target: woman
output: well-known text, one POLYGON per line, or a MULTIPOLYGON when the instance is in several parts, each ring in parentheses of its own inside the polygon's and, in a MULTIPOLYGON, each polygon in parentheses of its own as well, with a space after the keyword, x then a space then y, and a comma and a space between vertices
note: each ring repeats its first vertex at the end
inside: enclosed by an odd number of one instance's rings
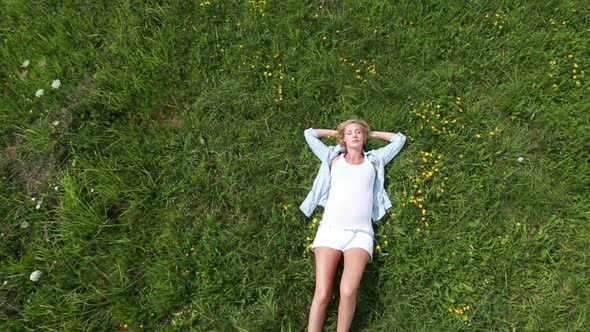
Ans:
POLYGON ((367 123, 361 120, 351 119, 340 124, 337 130, 308 128, 304 133, 305 139, 314 153, 322 162, 311 191, 300 208, 308 218, 319 204, 324 207, 323 216, 311 249, 315 253, 316 277, 315 291, 309 315, 308 332, 321 331, 324 323, 327 306, 331 296, 335 273, 340 260, 344 258, 344 266, 340 286, 340 297, 337 327, 337 331, 349 331, 355 310, 357 290, 366 265, 372 259, 373 247, 373 230, 371 220, 376 221, 382 218, 391 203, 384 187, 384 167, 401 150, 407 138, 400 133, 370 131, 367 123), (389 144, 379 149, 366 152, 362 149, 369 137, 388 141, 389 144), (338 138, 338 145, 327 147, 320 138, 334 136, 338 138))

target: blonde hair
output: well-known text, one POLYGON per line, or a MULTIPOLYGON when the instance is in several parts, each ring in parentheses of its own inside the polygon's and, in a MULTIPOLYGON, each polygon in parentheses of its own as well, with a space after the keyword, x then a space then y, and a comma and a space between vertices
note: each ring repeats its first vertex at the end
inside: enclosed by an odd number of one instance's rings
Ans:
POLYGON ((354 119, 354 118, 343 122, 339 124, 337 128, 338 136, 338 144, 342 146, 346 146, 344 140, 344 131, 346 127, 350 124, 359 124, 364 134, 365 138, 363 145, 363 147, 366 142, 366 139, 369 137, 370 131, 369 125, 364 121, 359 119, 354 119))

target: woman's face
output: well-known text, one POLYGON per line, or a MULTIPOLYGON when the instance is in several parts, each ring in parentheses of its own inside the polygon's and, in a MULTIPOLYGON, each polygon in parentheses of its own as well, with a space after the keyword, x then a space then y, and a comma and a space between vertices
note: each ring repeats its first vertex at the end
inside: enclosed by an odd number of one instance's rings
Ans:
POLYGON ((362 149, 366 139, 362 126, 355 123, 353 123, 346 126, 344 130, 344 135, 343 140, 347 148, 358 148, 362 149))

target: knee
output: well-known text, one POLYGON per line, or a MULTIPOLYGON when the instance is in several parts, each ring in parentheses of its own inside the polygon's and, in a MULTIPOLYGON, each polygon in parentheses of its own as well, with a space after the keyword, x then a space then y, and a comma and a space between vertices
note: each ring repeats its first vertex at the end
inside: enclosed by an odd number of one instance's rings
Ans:
POLYGON ((328 304, 330 300, 331 296, 331 290, 323 288, 316 288, 314 295, 314 301, 323 306, 328 304))
POLYGON ((344 299, 355 299, 357 294, 358 286, 358 285, 341 284, 340 287, 340 297, 344 299))

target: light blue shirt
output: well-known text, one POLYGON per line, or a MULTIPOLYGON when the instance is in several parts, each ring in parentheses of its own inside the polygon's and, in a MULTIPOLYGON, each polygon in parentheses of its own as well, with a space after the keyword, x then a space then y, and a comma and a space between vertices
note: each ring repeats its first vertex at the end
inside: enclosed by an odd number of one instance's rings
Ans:
MULTIPOLYGON (((331 162, 335 157, 341 153, 345 152, 345 147, 338 145, 332 146, 328 146, 323 143, 313 128, 309 128, 304 131, 305 139, 313 152, 322 162, 319 170, 314 182, 311 190, 300 207, 301 210, 308 218, 319 204, 324 208, 328 198, 331 180, 330 170, 331 162)), ((376 166, 377 172, 373 188, 373 205, 371 218, 375 222, 381 219, 392 205, 384 187, 384 167, 388 163, 400 152, 406 141, 406 136, 400 133, 396 133, 390 140, 389 144, 381 148, 363 153, 366 158, 376 166)))

